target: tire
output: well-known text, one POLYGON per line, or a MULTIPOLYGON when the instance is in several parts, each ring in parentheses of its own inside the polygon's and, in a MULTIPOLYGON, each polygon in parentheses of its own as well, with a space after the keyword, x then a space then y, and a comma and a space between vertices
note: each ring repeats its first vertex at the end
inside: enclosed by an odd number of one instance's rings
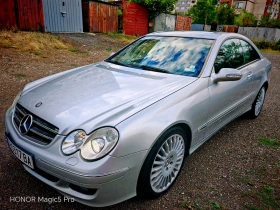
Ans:
POLYGON ((181 128, 177 127, 173 127, 164 133, 157 141, 153 146, 148 155, 143 165, 138 179, 137 190, 137 195, 142 198, 149 199, 158 197, 163 194, 169 190, 176 180, 180 172, 183 165, 186 154, 187 136, 181 128))
POLYGON ((255 100, 254 101, 252 105, 252 107, 250 111, 248 113, 248 117, 252 119, 254 119, 258 117, 259 116, 263 106, 265 98, 266 93, 266 89, 263 85, 262 87, 258 93, 255 100))

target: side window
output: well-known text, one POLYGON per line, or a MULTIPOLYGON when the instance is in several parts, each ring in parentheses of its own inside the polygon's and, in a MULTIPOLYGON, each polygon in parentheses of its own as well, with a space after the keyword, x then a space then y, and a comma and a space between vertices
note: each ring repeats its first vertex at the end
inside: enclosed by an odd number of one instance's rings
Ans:
POLYGON ((245 64, 248 63, 252 62, 252 61, 260 59, 260 57, 256 50, 248 43, 246 41, 240 40, 241 44, 241 45, 243 49, 245 64))
POLYGON ((232 39, 225 41, 222 45, 219 51, 214 64, 215 72, 216 73, 217 73, 223 68, 237 68, 243 65, 244 63, 244 58, 241 44, 239 40, 237 39, 232 39))

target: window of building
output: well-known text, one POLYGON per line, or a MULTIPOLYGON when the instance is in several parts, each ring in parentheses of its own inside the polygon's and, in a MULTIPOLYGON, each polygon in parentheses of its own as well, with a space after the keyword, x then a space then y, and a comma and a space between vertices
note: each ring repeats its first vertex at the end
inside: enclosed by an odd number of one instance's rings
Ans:
POLYGON ((242 8, 244 7, 244 3, 242 2, 237 2, 236 4, 236 8, 239 8, 237 9, 242 8))
POLYGON ((185 8, 186 7, 181 7, 181 10, 184 10, 185 8))

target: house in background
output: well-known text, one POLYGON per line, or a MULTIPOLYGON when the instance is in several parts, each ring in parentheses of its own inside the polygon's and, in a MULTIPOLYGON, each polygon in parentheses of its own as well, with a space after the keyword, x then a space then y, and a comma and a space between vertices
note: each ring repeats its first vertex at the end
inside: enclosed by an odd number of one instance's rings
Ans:
POLYGON ((221 4, 226 3, 233 6, 235 8, 236 14, 239 14, 240 13, 242 9, 244 9, 249 12, 255 15, 258 20, 260 20, 262 16, 266 16, 270 14, 272 18, 276 19, 280 19, 279 8, 279 4, 280 4, 278 0, 219 0, 220 5, 221 4))
POLYGON ((179 0, 177 4, 176 3, 175 11, 178 13, 184 13, 188 12, 189 9, 195 4, 197 0, 179 0))

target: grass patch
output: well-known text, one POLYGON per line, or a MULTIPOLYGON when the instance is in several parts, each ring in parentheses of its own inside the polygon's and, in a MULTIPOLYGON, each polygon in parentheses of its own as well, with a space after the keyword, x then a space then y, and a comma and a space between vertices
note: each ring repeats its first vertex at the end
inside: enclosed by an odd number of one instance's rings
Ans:
POLYGON ((270 140, 266 138, 262 137, 258 139, 262 144, 273 147, 280 147, 280 142, 274 140, 270 140))
POLYGON ((245 206, 246 209, 251 210, 261 210, 263 209, 252 206, 245 206))
POLYGON ((179 207, 187 209, 191 209, 194 210, 194 209, 198 210, 202 210, 203 208, 198 204, 200 203, 195 202, 193 205, 191 202, 183 201, 178 203, 179 207))
POLYGON ((75 49, 70 49, 69 51, 75 53, 79 51, 75 49))
POLYGON ((219 204, 215 202, 211 202, 210 204, 212 209, 214 210, 218 210, 221 209, 220 205, 219 204))
POLYGON ((13 48, 18 49, 24 51, 29 51, 37 53, 42 50, 59 49, 69 49, 71 48, 71 44, 65 40, 47 33, 35 32, 25 32, 19 31, 15 33, 16 32, 6 30, 2 30, 1 32, 0 30, 0 47, 9 48, 13 48))
POLYGON ((24 74, 15 74, 15 77, 21 79, 21 78, 25 78, 27 76, 24 74))
POLYGON ((109 52, 113 49, 110 48, 106 48, 106 52, 109 52))
POLYGON ((137 37, 135 36, 130 36, 114 32, 107 32, 109 33, 104 33, 111 37, 118 40, 119 41, 125 44, 129 44, 134 41, 137 37))
POLYGON ((257 193, 261 198, 264 205, 267 209, 271 209, 271 208, 275 209, 279 209, 280 208, 280 204, 274 199, 273 195, 274 189, 269 186, 265 185, 267 186, 265 186, 257 193))

